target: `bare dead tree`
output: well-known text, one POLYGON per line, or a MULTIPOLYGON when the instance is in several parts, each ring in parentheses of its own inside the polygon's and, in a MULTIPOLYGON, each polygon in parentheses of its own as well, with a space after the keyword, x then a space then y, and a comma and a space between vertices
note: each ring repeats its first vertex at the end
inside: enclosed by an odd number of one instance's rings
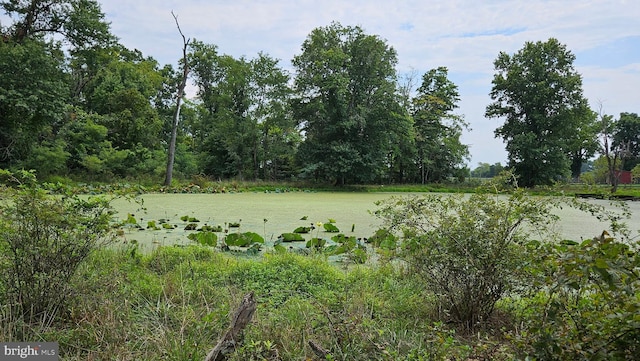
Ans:
POLYGON ((168 156, 165 181, 164 182, 164 186, 170 186, 172 181, 173 171, 174 166, 177 131, 179 120, 181 105, 184 94, 189 72, 190 70, 187 54, 187 50, 190 40, 186 38, 181 29, 176 15, 172 11, 171 13, 174 19, 179 32, 183 40, 183 68, 182 77, 178 87, 178 91, 176 97, 176 107, 173 118, 171 136, 168 152, 168 156))

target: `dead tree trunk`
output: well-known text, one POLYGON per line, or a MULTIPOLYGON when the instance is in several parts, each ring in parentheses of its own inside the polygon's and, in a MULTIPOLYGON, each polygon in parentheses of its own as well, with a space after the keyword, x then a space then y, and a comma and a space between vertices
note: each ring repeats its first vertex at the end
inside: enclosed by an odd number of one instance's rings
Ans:
POLYGON ((239 338, 242 332, 249 322, 256 310, 256 303, 253 292, 245 295, 234 315, 230 327, 223 337, 219 340, 217 344, 209 353, 206 357, 204 361, 224 361, 230 353, 234 352, 238 344, 239 338))
POLYGON ((176 143, 177 135, 177 131, 180 113, 182 98, 183 98, 189 71, 189 65, 187 55, 187 50, 189 42, 181 31, 176 15, 172 12, 174 18, 178 29, 183 41, 183 69, 182 78, 178 86, 176 98, 176 109, 173 117, 171 137, 168 152, 168 156, 165 181, 164 184, 167 187, 171 185, 174 164, 176 143))

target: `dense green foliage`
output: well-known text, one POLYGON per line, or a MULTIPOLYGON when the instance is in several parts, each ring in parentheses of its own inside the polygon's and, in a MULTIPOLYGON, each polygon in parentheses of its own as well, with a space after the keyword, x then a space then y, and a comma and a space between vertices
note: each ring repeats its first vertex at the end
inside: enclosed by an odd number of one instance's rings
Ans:
POLYGON ((463 129, 467 129, 467 125, 461 116, 451 113, 458 106, 459 96, 456 85, 447 78, 448 70, 444 66, 436 69, 432 69, 423 75, 421 86, 417 89, 417 95, 413 98, 411 114, 414 120, 414 126, 416 150, 416 162, 419 172, 407 172, 405 177, 408 181, 416 183, 439 182, 452 177, 462 179, 467 175, 463 165, 465 160, 469 155, 468 146, 461 143, 460 138, 463 129), (419 174, 419 178, 415 177, 419 174))
MULTIPOLYGON (((449 79, 446 66, 435 67, 402 83, 396 67, 398 61, 395 49, 378 35, 371 35, 359 26, 344 26, 336 22, 312 30, 292 60, 295 73, 289 74, 277 60, 262 52, 252 58, 227 56, 216 46, 183 36, 183 50, 175 49, 180 72, 118 42, 96 0, 35 0, 31 1, 0 1, 0 7, 12 19, 0 28, 0 167, 6 169, 34 169, 43 180, 111 181, 130 178, 170 186, 175 172, 176 183, 203 177, 216 180, 308 181, 334 185, 431 183, 460 182, 470 175, 465 165, 470 150, 461 140, 462 131, 469 130, 463 115, 455 114, 460 98, 457 85, 449 79), (189 85, 189 99, 183 99, 185 80, 189 85)), ((495 133, 506 141, 510 167, 514 167, 522 185, 533 186, 581 176, 582 164, 598 152, 608 158, 597 144, 597 134, 602 128, 582 95, 580 75, 573 68, 574 55, 555 39, 527 44, 515 55, 501 53, 495 61, 496 71, 486 116, 506 119, 495 133)), ((613 156, 608 181, 613 183, 618 169, 631 170, 638 162, 638 116, 634 113, 623 113, 608 133, 613 156)), ((497 172, 476 172, 476 177, 490 177, 497 172)))
POLYGON ((624 162, 620 169, 629 171, 633 169, 636 165, 640 164, 640 116, 635 113, 630 113, 622 112, 615 124, 615 133, 612 145, 613 148, 619 150, 621 159, 624 162))
MULTIPOLYGON (((634 168, 638 167, 638 162, 640 158, 640 148, 638 145, 640 142, 640 117, 634 113, 621 113, 618 120, 614 119, 613 116, 601 113, 596 124, 598 131, 600 157, 594 161, 594 170, 587 175, 595 182, 607 183, 611 185, 611 192, 614 193, 618 190, 618 186, 620 182, 621 171, 629 171, 633 172, 634 168)), ((637 176, 634 177, 637 182, 637 176)))
POLYGON ((392 140, 405 141, 400 138, 410 126, 395 98, 395 78, 396 52, 378 37, 365 34, 360 27, 345 27, 335 23, 327 27, 314 29, 302 46, 302 53, 292 59, 297 71, 295 87, 297 95, 294 99, 293 111, 305 134, 305 140, 299 151, 299 157, 304 166, 304 172, 317 179, 328 179, 338 184, 353 183, 369 183, 380 180, 380 176, 384 173, 385 159, 391 150, 392 140))
POLYGON ((631 360, 640 352, 640 267, 640 255, 638 251, 639 242, 628 243, 612 238, 606 230, 602 235, 582 242, 564 242, 560 244, 537 245, 535 249, 539 256, 538 264, 543 268, 541 283, 547 288, 548 293, 539 297, 540 302, 531 304, 532 308, 528 312, 545 316, 528 318, 532 351, 538 359, 551 360, 631 360))
POLYGON ((514 169, 523 186, 547 185, 568 176, 570 157, 577 154, 577 161, 587 154, 582 151, 589 141, 593 142, 595 138, 595 129, 590 128, 588 123, 596 121, 582 93, 582 83, 580 74, 574 69, 573 63, 575 56, 562 44, 552 38, 545 42, 526 42, 523 48, 512 56, 502 52, 494 62, 496 73, 492 82, 493 86, 490 94, 494 102, 486 107, 486 117, 504 117, 506 122, 495 131, 496 136, 503 138, 505 142, 509 160, 508 166, 514 169), (578 137, 586 139, 574 139, 578 137))
MULTIPOLYGON (((40 323, 47 326, 60 315, 68 311, 70 294, 76 292, 70 282, 79 266, 93 251, 109 242, 112 213, 108 201, 103 198, 81 198, 70 194, 62 196, 51 196, 45 190, 34 184, 33 176, 31 182, 22 185, 23 189, 17 190, 3 188, 0 210, 0 272, 4 275, 0 285, 0 302, 3 306, 0 310, 0 316, 8 325, 9 338, 26 339, 21 328, 22 324, 40 323)), ((10 178, 18 182, 16 177, 10 178)))
POLYGON ((529 277, 525 269, 530 260, 527 255, 526 246, 533 229, 536 236, 548 239, 550 226, 556 218, 552 213, 554 202, 525 194, 521 189, 507 195, 503 198, 494 193, 481 191, 469 196, 459 195, 427 195, 418 197, 392 198, 380 203, 376 215, 384 220, 383 229, 390 234, 398 235, 397 247, 390 248, 424 281, 426 288, 434 293, 445 320, 464 324, 466 328, 471 329, 488 320, 495 309, 495 304, 507 294, 517 294, 528 281, 529 277))
POLYGON ((196 87, 195 98, 182 104, 180 113, 175 112, 182 74, 148 56, 119 44, 96 0, 36 0, 32 1, 0 1, 0 6, 14 21, 1 27, 0 58, 0 167, 8 169, 34 169, 41 179, 111 180, 142 177, 159 183, 164 178, 170 152, 176 177, 180 181, 200 175, 213 179, 288 181, 302 179, 340 184, 373 183, 439 182, 466 176, 463 160, 468 154, 467 146, 460 143, 460 134, 465 125, 461 117, 451 113, 458 101, 457 86, 447 79, 447 68, 441 67, 427 73, 417 94, 402 93, 397 83, 396 53, 384 40, 363 30, 334 23, 327 27, 314 29, 302 46, 302 53, 294 57, 295 78, 286 72, 277 60, 262 52, 252 59, 234 57, 220 53, 217 46, 196 40, 186 42, 180 68, 189 67, 189 79, 196 87), (175 153, 171 149, 175 130, 175 153))

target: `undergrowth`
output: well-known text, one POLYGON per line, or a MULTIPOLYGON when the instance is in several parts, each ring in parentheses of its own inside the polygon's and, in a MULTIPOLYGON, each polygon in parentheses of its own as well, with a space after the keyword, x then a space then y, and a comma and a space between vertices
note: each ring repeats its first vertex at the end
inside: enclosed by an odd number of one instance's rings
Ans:
MULTIPOLYGON (((473 353, 472 347, 458 340, 454 330, 438 322, 432 322, 432 316, 436 311, 431 306, 432 297, 424 291, 420 283, 405 276, 402 271, 391 266, 376 267, 360 266, 345 270, 329 263, 326 259, 289 254, 268 256, 261 259, 239 259, 198 246, 183 247, 160 247, 150 254, 141 254, 132 249, 102 249, 92 254, 79 269, 70 286, 78 291, 70 301, 68 309, 48 327, 31 325, 24 330, 24 340, 51 340, 59 342, 62 360, 122 359, 202 360, 230 324, 230 316, 245 294, 254 290, 258 304, 257 311, 252 322, 246 330, 242 345, 229 360, 291 360, 310 359, 314 355, 308 345, 311 340, 327 349, 335 360, 380 360, 403 359, 425 360, 446 359, 451 355, 468 356, 473 353)), ((13 341, 7 333, 0 327, 0 340, 13 341)))

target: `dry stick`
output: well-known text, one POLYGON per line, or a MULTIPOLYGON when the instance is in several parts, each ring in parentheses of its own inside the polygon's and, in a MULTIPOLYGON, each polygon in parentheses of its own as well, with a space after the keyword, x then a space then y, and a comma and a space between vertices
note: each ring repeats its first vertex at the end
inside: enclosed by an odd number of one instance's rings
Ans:
POLYGON ((308 343, 313 352, 322 360, 326 360, 328 355, 330 355, 328 350, 326 350, 321 346, 317 343, 312 340, 309 340, 308 343))
POLYGON ((236 311, 234 315, 230 326, 223 338, 219 340, 217 344, 209 353, 206 357, 204 361, 222 361, 226 359, 229 354, 235 351, 237 344, 237 340, 240 335, 251 319, 256 310, 256 303, 253 292, 249 292, 243 299, 236 311))

